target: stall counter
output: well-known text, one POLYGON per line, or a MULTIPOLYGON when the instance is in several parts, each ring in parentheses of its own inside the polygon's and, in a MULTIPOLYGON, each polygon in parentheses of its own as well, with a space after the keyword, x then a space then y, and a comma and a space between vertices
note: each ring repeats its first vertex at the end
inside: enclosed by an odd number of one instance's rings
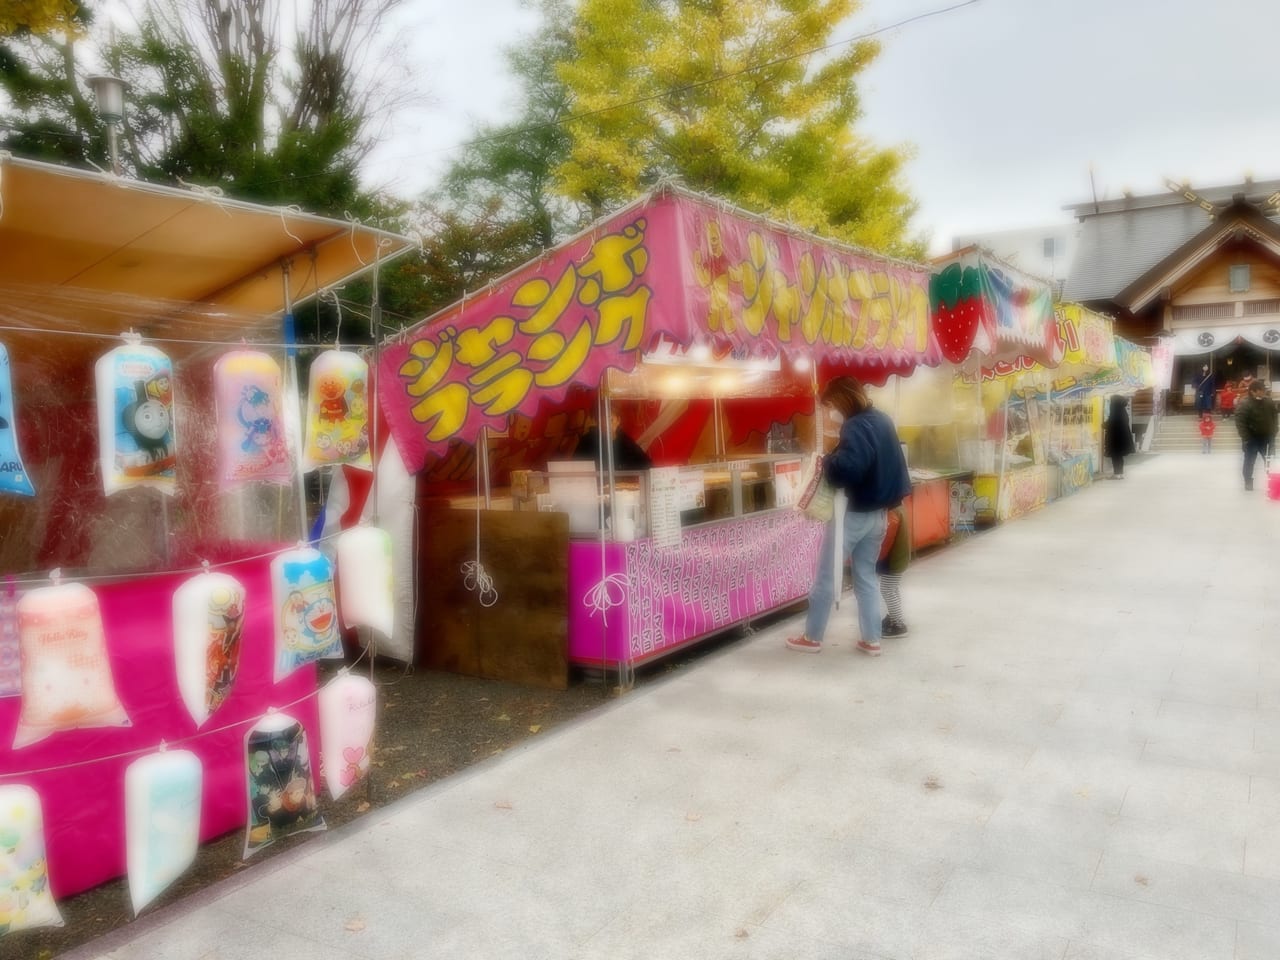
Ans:
POLYGON ((1087 453, 1064 459, 1057 464, 1057 497, 1062 498, 1070 496, 1091 485, 1093 480, 1092 456, 1087 453))
POLYGON ((957 499, 952 490, 954 484, 962 482, 972 482, 973 474, 967 471, 937 471, 912 469, 912 492, 905 502, 911 534, 911 548, 913 553, 934 545, 948 542, 955 531, 955 524, 952 515, 952 503, 957 499))
POLYGON ((813 580, 824 527, 795 509, 781 509, 704 524, 682 530, 679 545, 665 549, 650 539, 622 542, 573 541, 569 545, 569 661, 585 666, 638 665, 664 655, 697 640, 806 598, 813 580))
POLYGON ((988 523, 1002 522, 1028 514, 1044 506, 1049 497, 1050 467, 1043 465, 1027 465, 1011 469, 1005 473, 1002 484, 999 474, 977 474, 974 483, 974 491, 978 501, 977 520, 988 523))

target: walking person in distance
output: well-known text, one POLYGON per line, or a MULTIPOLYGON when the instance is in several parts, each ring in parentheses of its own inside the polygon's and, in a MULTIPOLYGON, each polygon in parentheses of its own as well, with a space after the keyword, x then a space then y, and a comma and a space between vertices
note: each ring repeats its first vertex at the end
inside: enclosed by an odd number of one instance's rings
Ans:
POLYGON ((1272 454, 1277 431, 1277 411, 1274 403, 1266 394, 1266 388, 1263 382, 1255 380, 1250 383, 1248 397, 1239 407, 1235 415, 1236 427, 1242 440, 1244 489, 1248 491, 1253 489, 1253 474, 1258 455, 1268 458, 1272 454))

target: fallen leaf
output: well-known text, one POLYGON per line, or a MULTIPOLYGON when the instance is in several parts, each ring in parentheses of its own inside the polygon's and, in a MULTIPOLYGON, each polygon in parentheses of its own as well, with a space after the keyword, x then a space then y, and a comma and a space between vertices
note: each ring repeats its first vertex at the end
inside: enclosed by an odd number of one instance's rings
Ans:
POLYGON ((735 932, 735 938, 740 940, 747 939, 750 935, 749 931, 744 928, 738 928, 735 932))
POLYGON ((507 801, 496 801, 494 805, 496 809, 505 810, 512 810, 513 806, 511 802, 507 801))
POLYGON ((536 734, 540 731, 542 725, 538 724, 534 724, 529 726, 529 732, 536 734))
POLYGON ((702 815, 698 813, 690 812, 686 814, 685 820, 689 822, 696 822, 702 820, 702 815))
POLYGON ((388 787, 393 789, 398 788, 401 786, 400 782, 397 780, 392 780, 388 785, 388 787))
POLYGON ((506 721, 510 721, 510 716, 504 713, 492 719, 501 722, 506 721))
POLYGON ((678 747, 669 747, 666 752, 682 752, 682 749, 678 747))
POLYGON ((358 932, 362 931, 366 928, 366 924, 364 920, 358 917, 356 917, 346 921, 344 927, 347 931, 354 932, 358 932))
POLYGON ((371 804, 367 801, 363 801, 357 806, 356 811, 358 813, 362 813, 366 812, 371 808, 371 804))
POLYGON ((1143 875, 1139 874, 1134 876, 1134 882, 1145 887, 1150 885, 1150 879, 1143 875))

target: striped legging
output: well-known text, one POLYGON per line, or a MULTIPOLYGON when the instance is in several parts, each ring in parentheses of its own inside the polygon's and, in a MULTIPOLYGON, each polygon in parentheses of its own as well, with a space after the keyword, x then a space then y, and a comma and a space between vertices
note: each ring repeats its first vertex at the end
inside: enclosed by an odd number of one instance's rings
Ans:
POLYGON ((893 621, 900 623, 904 622, 901 599, 900 586, 902 575, 885 573, 879 576, 880 591, 885 604, 887 616, 893 621))

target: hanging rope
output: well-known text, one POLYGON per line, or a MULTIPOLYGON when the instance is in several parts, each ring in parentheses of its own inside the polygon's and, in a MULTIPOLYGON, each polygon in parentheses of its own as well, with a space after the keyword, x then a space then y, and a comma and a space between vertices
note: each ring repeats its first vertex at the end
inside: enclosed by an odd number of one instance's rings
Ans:
MULTIPOLYGON (((593 587, 583 598, 583 604, 590 611, 590 615, 601 614, 603 625, 607 626, 608 611, 626 602, 629 580, 625 573, 607 575, 593 587)), ((601 567, 604 571, 604 556, 602 551, 601 567)))
POLYGON ((353 253, 362 265, 367 267, 368 263, 361 255, 355 241, 357 227, 362 225, 359 219, 355 217, 348 211, 344 211, 344 217, 350 223, 349 239, 353 253))
POLYGON ((477 593, 480 604, 488 609, 498 603, 499 595, 492 577, 488 573, 481 559, 481 463, 477 456, 476 471, 476 505, 475 509, 476 527, 476 560, 462 563, 463 586, 467 591, 477 593))
MULTIPOLYGON (((230 567, 260 559, 271 558, 299 547, 295 545, 215 563, 202 559, 200 566, 154 571, 134 572, 115 574, 80 576, 72 578, 77 582, 87 583, 126 580, 136 580, 155 577, 193 574, 230 567)), ((53 574, 61 574, 60 570, 54 570, 49 575, 36 577, 7 577, 17 583, 24 586, 55 582, 53 574)), ((340 536, 340 532, 323 536, 302 545, 317 546, 340 536)))
POLYGON ((300 246, 305 242, 290 230, 287 223, 286 214, 290 213, 300 215, 304 212, 301 207, 295 204, 284 206, 279 208, 279 212, 282 229, 287 236, 300 246))

